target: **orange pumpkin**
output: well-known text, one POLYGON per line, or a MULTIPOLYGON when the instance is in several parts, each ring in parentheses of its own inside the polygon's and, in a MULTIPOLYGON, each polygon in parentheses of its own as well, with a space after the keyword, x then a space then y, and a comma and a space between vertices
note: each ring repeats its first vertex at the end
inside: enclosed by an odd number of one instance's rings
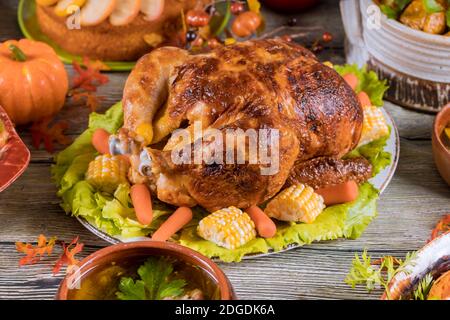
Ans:
POLYGON ((262 22, 261 16, 254 12, 250 11, 245 12, 241 13, 237 16, 232 25, 232 32, 239 37, 248 37, 252 35, 260 26, 262 22))
POLYGON ((67 72, 53 49, 45 43, 23 39, 18 41, 12 40, 0 44, 0 104, 6 111, 13 122, 18 125, 29 123, 54 115, 63 107, 69 84, 67 72))

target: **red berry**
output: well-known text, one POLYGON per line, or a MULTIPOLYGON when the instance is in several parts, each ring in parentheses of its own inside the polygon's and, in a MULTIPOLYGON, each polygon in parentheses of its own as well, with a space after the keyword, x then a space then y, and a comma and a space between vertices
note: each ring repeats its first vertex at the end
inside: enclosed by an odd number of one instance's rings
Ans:
POLYGON ((186 15, 186 23, 191 26, 196 27, 201 27, 205 26, 209 23, 210 17, 205 11, 201 10, 189 10, 186 15))
POLYGON ((203 45, 204 41, 200 36, 198 37, 192 42, 192 46, 197 47, 201 47, 203 45))
POLYGON ((284 35, 280 38, 283 40, 287 42, 292 42, 292 37, 288 35, 284 35))
POLYGON ((322 36, 322 40, 327 43, 327 42, 331 42, 333 39, 333 38, 332 34, 328 32, 324 32, 322 36))
POLYGON ((220 44, 220 42, 215 38, 211 38, 213 39, 209 39, 208 42, 208 46, 212 49, 213 49, 219 46, 220 44))
POLYGON ((237 2, 233 2, 231 5, 231 12, 236 15, 236 14, 240 14, 239 13, 244 11, 244 7, 242 3, 237 2))

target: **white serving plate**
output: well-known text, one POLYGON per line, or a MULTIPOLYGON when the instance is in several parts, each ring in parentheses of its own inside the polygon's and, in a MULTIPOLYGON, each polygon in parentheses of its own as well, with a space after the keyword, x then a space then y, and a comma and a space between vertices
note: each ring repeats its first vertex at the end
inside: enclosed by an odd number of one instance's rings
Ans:
MULTIPOLYGON (((391 128, 391 133, 384 150, 392 154, 392 161, 390 165, 384 169, 375 177, 369 180, 381 193, 385 190, 394 175, 395 170, 398 162, 400 151, 400 141, 397 127, 393 119, 385 109, 382 109, 388 124, 391 128)), ((82 225, 91 232, 100 238, 112 244, 116 244, 122 242, 130 242, 142 240, 148 240, 150 239, 145 237, 133 238, 123 238, 119 236, 111 236, 89 223, 88 221, 81 217, 76 217, 82 225)), ((269 251, 268 253, 247 255, 242 258, 247 259, 266 256, 300 247, 301 245, 293 244, 280 251, 269 251)))

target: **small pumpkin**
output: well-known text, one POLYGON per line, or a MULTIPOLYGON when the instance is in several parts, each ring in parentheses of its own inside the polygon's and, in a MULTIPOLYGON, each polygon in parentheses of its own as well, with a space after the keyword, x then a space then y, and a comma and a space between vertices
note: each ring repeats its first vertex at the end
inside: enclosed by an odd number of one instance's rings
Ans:
POLYGON ((260 15, 254 12, 250 11, 245 12, 241 13, 237 16, 232 25, 232 32, 237 36, 242 38, 251 36, 257 29, 261 26, 262 20, 260 15))
POLYGON ((44 43, 25 39, 17 41, 10 40, 0 44, 0 104, 6 111, 13 122, 17 125, 25 124, 37 121, 55 114, 63 107, 69 84, 68 76, 63 64, 59 59, 54 50, 48 45, 44 43))

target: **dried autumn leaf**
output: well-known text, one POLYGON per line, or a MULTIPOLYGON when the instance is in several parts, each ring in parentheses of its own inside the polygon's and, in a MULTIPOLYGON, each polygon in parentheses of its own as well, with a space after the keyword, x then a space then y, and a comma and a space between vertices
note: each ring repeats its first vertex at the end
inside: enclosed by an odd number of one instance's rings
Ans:
POLYGON ((98 86, 105 84, 109 82, 109 78, 105 75, 100 73, 103 67, 99 62, 95 63, 90 62, 88 58, 84 58, 84 68, 76 61, 72 62, 73 67, 77 75, 73 77, 72 84, 73 89, 77 88, 81 88, 87 91, 95 92, 98 86))
POLYGON ((72 98, 75 103, 82 102, 84 102, 87 107, 93 112, 95 112, 99 106, 101 101, 103 100, 103 97, 97 96, 92 92, 83 92, 76 91, 72 92, 72 98))
POLYGON ((90 60, 86 58, 85 59, 85 65, 86 65, 93 69, 100 71, 110 71, 111 69, 110 67, 100 60, 90 60))
POLYGON ((430 241, 434 240, 436 238, 440 235, 448 231, 450 231, 450 214, 446 214, 448 215, 443 216, 441 220, 437 223, 435 227, 432 231, 430 241))
POLYGON ((394 265, 397 266, 402 264, 402 261, 395 257, 389 256, 387 257, 383 257, 372 261, 371 265, 376 265, 380 266, 383 265, 387 258, 392 259, 394 265))
POLYGON ((32 138, 32 143, 34 147, 39 150, 42 143, 47 152, 52 153, 54 152, 54 143, 56 142, 62 145, 67 145, 71 143, 71 139, 64 135, 64 131, 69 127, 68 122, 64 121, 60 121, 56 123, 52 126, 50 126, 52 119, 50 118, 46 118, 42 120, 37 122, 36 122, 31 126, 30 131, 32 138))
POLYGON ((28 243, 16 242, 16 250, 27 255, 19 260, 19 266, 22 266, 30 264, 34 264, 40 261, 40 260, 46 253, 49 257, 53 250, 53 248, 56 242, 56 237, 52 237, 51 239, 47 241, 46 237, 41 234, 38 239, 37 246, 32 246, 34 245, 28 243))
POLYGON ((63 253, 62 254, 57 261, 53 269, 53 274, 56 275, 64 265, 67 265, 69 268, 78 264, 79 261, 75 258, 75 255, 82 251, 84 244, 80 243, 78 243, 79 239, 79 237, 77 237, 73 239, 69 245, 66 245, 63 241, 61 244, 63 249, 63 253))

